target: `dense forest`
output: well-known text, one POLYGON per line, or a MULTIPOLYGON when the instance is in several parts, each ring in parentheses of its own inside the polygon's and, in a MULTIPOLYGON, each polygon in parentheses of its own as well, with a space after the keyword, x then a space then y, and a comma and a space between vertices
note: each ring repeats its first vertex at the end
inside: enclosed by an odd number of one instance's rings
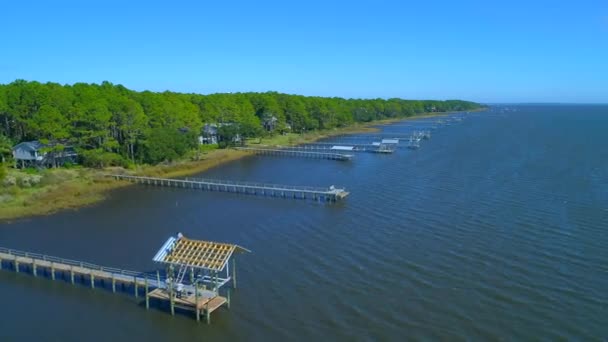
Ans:
POLYGON ((61 149, 68 144, 77 150, 83 163, 88 166, 127 165, 133 163, 154 163, 173 160, 196 148, 204 123, 219 123, 219 133, 246 138, 289 131, 298 133, 312 130, 342 127, 355 122, 367 122, 379 119, 406 117, 426 112, 441 111, 472 110, 481 106, 475 103, 457 100, 439 101, 426 101, 394 99, 350 99, 300 96, 273 92, 261 93, 235 93, 206 95, 177 93, 168 91, 160 93, 148 91, 138 92, 107 82, 100 84, 77 83, 73 85, 65 85, 17 80, 9 84, 0 85, 0 153, 4 159, 10 156, 10 146, 22 141, 39 140, 46 143, 51 142, 54 149, 61 149), (273 121, 270 131, 263 128, 263 123, 273 121))

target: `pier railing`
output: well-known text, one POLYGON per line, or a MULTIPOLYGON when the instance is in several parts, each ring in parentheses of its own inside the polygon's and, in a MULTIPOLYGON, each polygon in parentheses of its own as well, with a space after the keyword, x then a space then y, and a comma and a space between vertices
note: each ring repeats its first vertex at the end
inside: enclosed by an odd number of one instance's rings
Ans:
POLYGON ((186 177, 185 180, 189 181, 207 183, 218 185, 224 185, 244 187, 264 188, 266 189, 279 191, 280 190, 302 191, 319 192, 327 192, 331 191, 331 187, 323 187, 301 186, 292 185, 272 184, 265 183, 249 182, 226 180, 218 180, 214 179, 198 178, 186 177))
MULTIPOLYGON (((99 265, 87 262, 46 255, 37 253, 28 252, 0 247, 0 254, 6 254, 15 257, 19 257, 28 258, 40 261, 81 268, 89 270, 104 272, 127 277, 136 278, 143 280, 147 279, 151 284, 155 284, 158 282, 159 278, 157 274, 127 270, 99 265)), ((163 276, 160 280, 162 284, 165 280, 163 276)))
POLYGON ((197 178, 174 179, 113 174, 109 174, 105 176, 113 177, 118 180, 124 180, 149 185, 197 189, 211 191, 240 193, 267 196, 287 198, 296 198, 331 201, 332 202, 345 198, 349 193, 343 188, 339 188, 332 186, 324 188, 319 187, 301 186, 277 184, 258 183, 224 180, 197 178))
POLYGON ((317 159, 323 159, 341 161, 347 161, 353 158, 352 154, 337 153, 334 151, 325 152, 311 151, 303 151, 299 149, 292 147, 283 147, 271 148, 267 147, 263 148, 239 147, 238 146, 237 150, 248 151, 260 155, 271 155, 280 156, 297 157, 317 159))

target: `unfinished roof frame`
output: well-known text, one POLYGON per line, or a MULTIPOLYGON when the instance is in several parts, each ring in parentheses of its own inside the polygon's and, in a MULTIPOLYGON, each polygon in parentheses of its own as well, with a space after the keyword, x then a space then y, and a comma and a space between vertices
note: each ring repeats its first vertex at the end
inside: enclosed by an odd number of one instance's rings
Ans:
POLYGON ((162 246, 153 258, 154 261, 164 264, 168 267, 167 275, 177 283, 182 283, 189 270, 191 284, 200 284, 209 285, 213 290, 217 292, 219 288, 232 280, 233 282, 233 287, 236 287, 236 278, 234 253, 251 252, 239 245, 207 241, 188 239, 180 233, 175 237, 170 237, 162 246), (230 260, 232 259, 232 274, 231 273, 230 260), (177 274, 174 273, 177 267, 177 274))

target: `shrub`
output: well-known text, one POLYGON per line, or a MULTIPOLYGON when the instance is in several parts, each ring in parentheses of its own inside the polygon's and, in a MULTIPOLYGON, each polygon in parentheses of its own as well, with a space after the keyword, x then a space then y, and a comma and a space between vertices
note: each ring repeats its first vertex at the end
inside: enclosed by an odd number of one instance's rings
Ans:
POLYGON ((110 166, 124 166, 128 164, 123 157, 116 153, 106 152, 100 149, 96 149, 92 150, 87 150, 81 151, 80 155, 82 159, 84 166, 102 168, 110 166))
POLYGON ((5 166, 4 165, 0 165, 0 182, 4 181, 4 180, 7 175, 7 171, 5 166))

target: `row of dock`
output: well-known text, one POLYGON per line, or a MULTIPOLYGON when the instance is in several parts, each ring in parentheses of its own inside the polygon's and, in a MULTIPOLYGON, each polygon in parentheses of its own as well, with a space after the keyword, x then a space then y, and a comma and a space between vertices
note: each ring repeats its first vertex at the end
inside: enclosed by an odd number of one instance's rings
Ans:
MULTIPOLYGON (((346 135, 336 136, 327 140, 295 146, 255 147, 239 147, 236 149, 257 155, 317 159, 336 161, 352 161, 356 153, 367 152, 385 154, 390 154, 401 148, 416 149, 420 148, 422 140, 427 140, 431 138, 431 131, 442 125, 460 121, 463 117, 444 117, 433 122, 427 122, 419 124, 409 123, 404 126, 411 128, 418 128, 407 133, 403 132, 389 132, 357 135, 358 136, 346 135)), ((128 181, 139 184, 167 187, 183 188, 219 192, 225 192, 281 198, 300 199, 310 199, 315 201, 331 203, 345 199, 350 194, 345 188, 332 185, 327 187, 290 186, 284 185, 252 183, 227 180, 199 179, 192 178, 176 179, 136 176, 121 174, 110 174, 109 176, 119 180, 128 181)))

